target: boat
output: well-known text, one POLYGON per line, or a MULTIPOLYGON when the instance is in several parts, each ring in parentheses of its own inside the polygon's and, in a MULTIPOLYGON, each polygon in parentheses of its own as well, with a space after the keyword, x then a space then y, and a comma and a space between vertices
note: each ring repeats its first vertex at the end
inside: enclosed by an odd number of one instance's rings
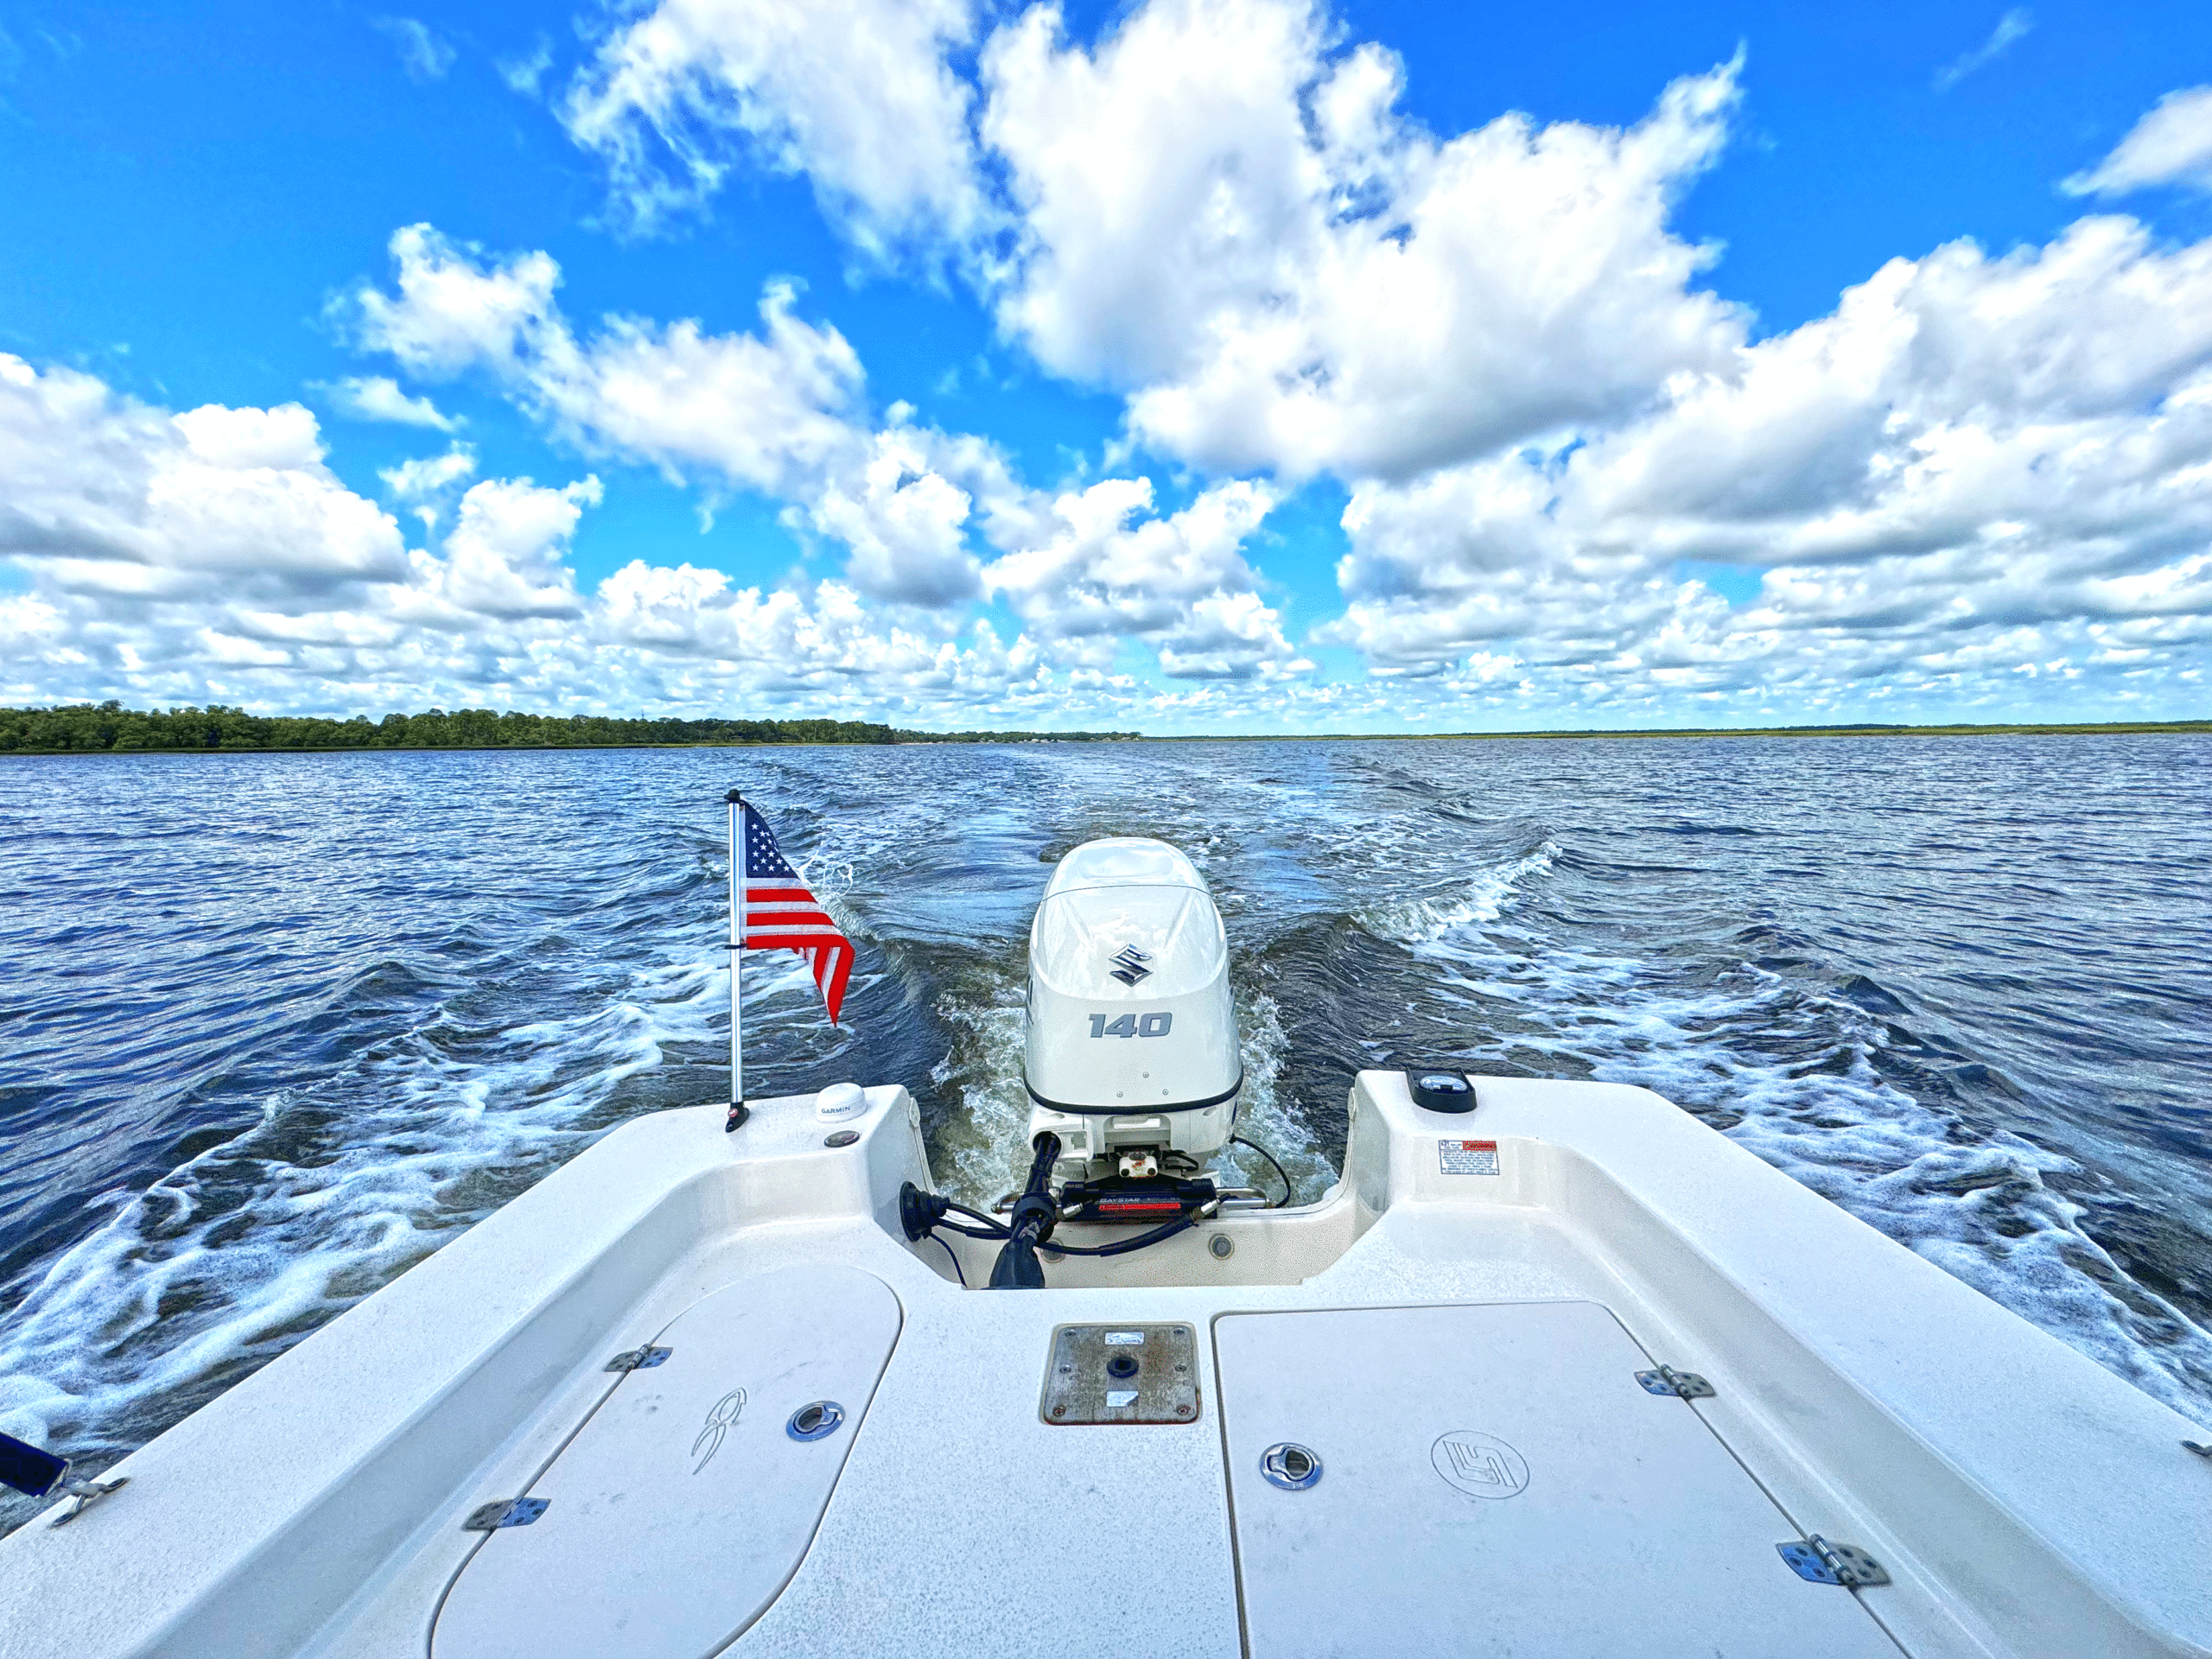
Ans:
POLYGON ((1313 1203, 1222 1179, 1218 1160, 1239 1131, 1238 1043, 1223 922, 1199 871, 1161 842, 1120 837, 1077 847, 1054 869, 1033 925, 1025 1077, 1032 1103, 1027 1181, 995 1208, 963 1207, 938 1190, 910 1089, 883 1080, 638 1117, 92 1482, 48 1467, 55 1504, 0 1543, 0 1651, 13 1659, 144 1656, 704 1659, 705 1655, 1318 1655, 2141 1656, 2212 1652, 2212 1470, 2202 1429, 1642 1088, 1418 1068, 1357 1073, 1340 1178, 1313 1203))

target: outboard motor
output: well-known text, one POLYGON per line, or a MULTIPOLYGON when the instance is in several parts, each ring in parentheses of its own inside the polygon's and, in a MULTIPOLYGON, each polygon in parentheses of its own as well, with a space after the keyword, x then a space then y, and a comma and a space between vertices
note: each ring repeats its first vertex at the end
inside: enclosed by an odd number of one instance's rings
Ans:
POLYGON ((1202 1174, 1231 1135, 1243 1077, 1224 925, 1203 877, 1179 850, 1153 838, 1109 838, 1078 845, 1060 861, 1039 903, 1032 928, 1024 1078, 1033 1104, 1027 1140, 1049 1133, 1061 1143, 1058 1174, 1076 1186, 1063 1197, 1099 1220, 1176 1213, 1175 1188, 1202 1174))
POLYGON ((1047 1282, 1039 1253, 1114 1257, 1160 1243, 1218 1212, 1225 1199, 1207 1169, 1232 1137, 1243 1075, 1223 925, 1204 880, 1183 854, 1155 839, 1112 837, 1073 849, 1057 866, 1033 921, 1024 1077, 1033 1103, 1027 1136, 1033 1155, 1027 1181, 1004 1223, 908 1182, 900 1187, 900 1222, 907 1239, 918 1242, 944 1228, 970 1238, 1003 1240, 988 1282, 993 1289, 1043 1288, 1047 1282), (1154 1223, 1148 1230, 1107 1243, 1076 1243, 1052 1238, 1060 1222, 1154 1223))

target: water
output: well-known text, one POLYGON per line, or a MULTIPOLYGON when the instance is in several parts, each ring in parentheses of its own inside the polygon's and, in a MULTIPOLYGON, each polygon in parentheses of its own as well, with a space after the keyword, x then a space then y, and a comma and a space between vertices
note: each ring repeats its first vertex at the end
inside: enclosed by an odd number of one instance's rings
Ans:
POLYGON ((830 1030, 797 957, 747 963, 750 1092, 899 1079, 917 1091, 940 1180, 973 1202, 1014 1185, 1024 1112, 1018 1075, 1027 920, 1052 860, 1092 836, 1156 834, 1188 851, 1212 882, 1230 929, 1249 1077, 1246 1133, 1275 1150, 1306 1199, 1332 1180, 1357 1067, 1453 1060, 1487 1071, 1648 1084, 1801 1180, 2196 1420, 2212 1425, 2212 739, 2158 737, 1342 742, 21 759, 0 767, 0 1426, 104 1463, 144 1442, 636 1113, 725 1097, 723 789, 745 785, 860 947, 844 1030, 830 1030))

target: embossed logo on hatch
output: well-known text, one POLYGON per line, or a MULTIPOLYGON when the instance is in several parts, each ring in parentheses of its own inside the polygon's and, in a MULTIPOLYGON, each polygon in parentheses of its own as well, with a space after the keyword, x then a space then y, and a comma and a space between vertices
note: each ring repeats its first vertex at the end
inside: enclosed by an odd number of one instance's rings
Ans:
POLYGON ((1476 1431, 1452 1431, 1436 1440, 1432 1449, 1432 1461, 1438 1473, 1451 1485, 1468 1495, 1488 1499, 1510 1498, 1526 1489, 1529 1476, 1528 1463, 1516 1450, 1498 1437, 1476 1431))
POLYGON ((726 1394, 711 1408, 690 1453, 696 1457, 704 1448, 704 1453, 693 1471, 694 1476, 701 1471, 717 1452, 728 1431, 738 1422, 747 1401, 747 1391, 741 1388, 726 1394))

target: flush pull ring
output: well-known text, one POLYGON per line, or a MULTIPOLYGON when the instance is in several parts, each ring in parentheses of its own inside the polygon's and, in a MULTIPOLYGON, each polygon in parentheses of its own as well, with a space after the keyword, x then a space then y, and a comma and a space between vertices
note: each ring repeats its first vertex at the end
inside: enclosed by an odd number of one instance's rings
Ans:
POLYGON ((787 1433, 792 1440, 804 1442, 821 1440, 834 1433, 842 1422, 844 1416, 842 1407, 833 1402, 818 1401, 802 1407, 792 1414, 786 1426, 787 1433))
POLYGON ((1262 1477, 1272 1484, 1287 1491, 1298 1491, 1311 1488, 1322 1476, 1322 1461, 1310 1448, 1294 1443, 1281 1443, 1268 1447, 1261 1458, 1262 1477))

